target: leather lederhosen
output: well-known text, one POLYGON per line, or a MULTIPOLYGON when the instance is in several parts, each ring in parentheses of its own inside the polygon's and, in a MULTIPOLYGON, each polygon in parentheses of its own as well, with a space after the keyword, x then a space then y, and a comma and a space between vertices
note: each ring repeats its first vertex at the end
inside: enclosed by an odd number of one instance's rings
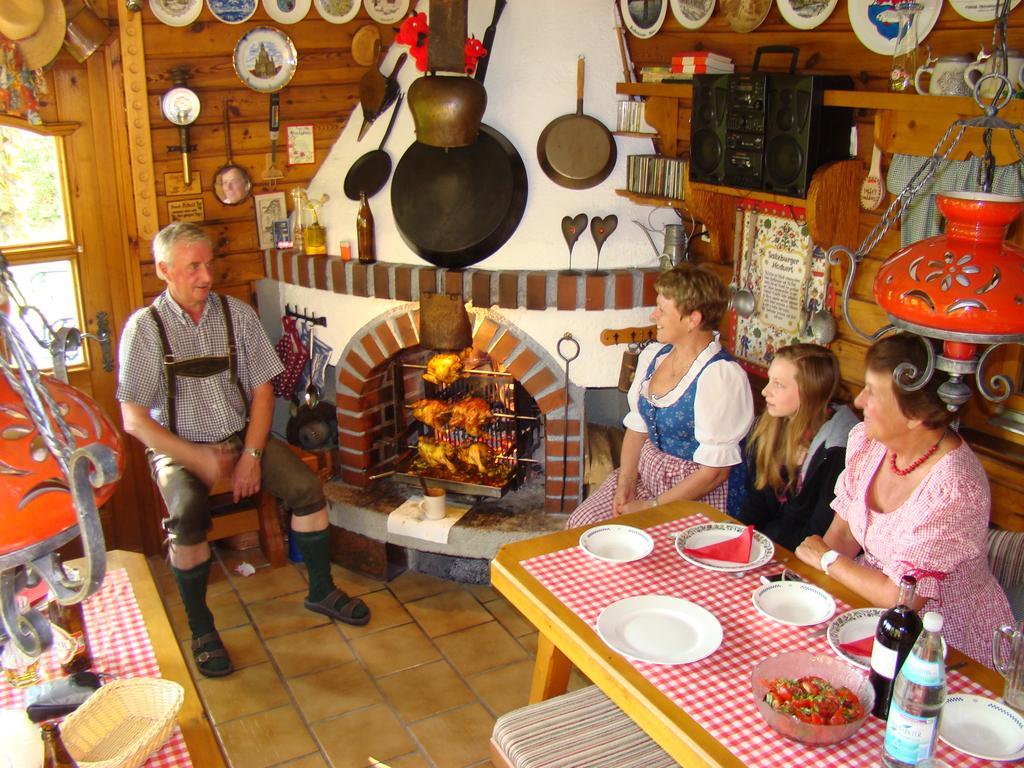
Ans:
POLYGON ((155 307, 150 305, 149 312, 157 327, 163 350, 163 365, 167 396, 167 428, 174 434, 178 434, 176 395, 177 378, 182 376, 193 378, 207 378, 230 370, 231 379, 238 389, 247 420, 248 414, 248 403, 238 373, 238 357, 233 324, 227 297, 220 294, 228 345, 228 356, 203 356, 179 361, 174 357, 166 330, 155 307))

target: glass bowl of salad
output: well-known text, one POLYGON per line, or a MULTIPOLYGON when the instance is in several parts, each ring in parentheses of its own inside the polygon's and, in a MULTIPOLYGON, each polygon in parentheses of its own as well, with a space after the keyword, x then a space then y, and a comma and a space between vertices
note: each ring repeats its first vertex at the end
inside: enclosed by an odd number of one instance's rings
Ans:
POLYGON ((807 744, 824 745, 837 743, 851 737, 867 719, 874 704, 874 691, 867 677, 859 670, 832 655, 818 655, 803 650, 779 654, 761 661, 752 671, 751 682, 756 706, 769 726, 784 736, 807 744))

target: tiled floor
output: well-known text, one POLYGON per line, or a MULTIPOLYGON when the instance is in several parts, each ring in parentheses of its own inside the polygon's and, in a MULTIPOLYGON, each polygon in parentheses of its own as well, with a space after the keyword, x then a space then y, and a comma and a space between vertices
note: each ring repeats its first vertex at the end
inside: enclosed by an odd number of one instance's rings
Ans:
MULTIPOLYGON (((336 624, 301 607, 306 588, 305 570, 300 564, 271 569, 258 549, 239 553, 219 549, 211 574, 207 599, 237 671, 223 680, 203 678, 192 667, 184 610, 164 561, 150 558, 169 615, 224 750, 233 768, 266 768, 270 766, 357 768, 374 765, 370 758, 386 762, 392 768, 460 768, 490 766, 487 744, 496 716, 526 704, 537 632, 498 593, 488 586, 465 586, 408 571, 388 584, 369 579, 334 566, 335 584, 368 603, 373 617, 365 628, 336 624), (243 560, 257 567, 255 575, 243 578, 233 570, 243 560)), ((574 673, 573 687, 583 684, 574 673)))

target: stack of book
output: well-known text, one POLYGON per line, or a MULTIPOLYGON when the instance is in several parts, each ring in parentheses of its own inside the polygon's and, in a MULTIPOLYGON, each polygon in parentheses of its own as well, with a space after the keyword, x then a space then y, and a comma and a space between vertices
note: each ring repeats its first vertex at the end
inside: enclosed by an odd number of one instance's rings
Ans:
POLYGON ((671 70, 671 78, 691 78, 695 74, 729 74, 734 72, 734 65, 731 59, 725 56, 705 51, 691 51, 675 54, 672 58, 671 70))
POLYGON ((629 155, 627 159, 627 189, 638 194, 683 200, 684 192, 685 162, 680 159, 670 158, 658 155, 629 155))
POLYGON ((621 132, 649 132, 650 130, 646 125, 644 117, 645 113, 645 102, 641 100, 625 100, 618 102, 617 125, 617 130, 621 132))
POLYGON ((648 83, 657 83, 675 77, 672 73, 670 67, 658 66, 642 66, 640 72, 641 82, 648 83))

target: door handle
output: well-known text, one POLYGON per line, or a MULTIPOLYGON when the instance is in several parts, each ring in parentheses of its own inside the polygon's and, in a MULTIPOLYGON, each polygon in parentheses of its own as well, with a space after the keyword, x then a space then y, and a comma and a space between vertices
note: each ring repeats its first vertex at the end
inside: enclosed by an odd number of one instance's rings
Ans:
POLYGON ((68 383, 67 366, 66 362, 69 354, 73 354, 81 347, 83 339, 91 339, 99 343, 102 357, 102 365, 105 372, 113 372, 112 337, 110 332, 109 315, 101 310, 96 316, 97 333, 91 333, 83 332, 73 327, 62 327, 55 334, 50 346, 50 350, 54 364, 54 376, 63 383, 68 383))
POLYGON ((93 339, 99 343, 102 357, 102 366, 104 371, 109 372, 113 371, 114 367, 112 348, 112 335, 110 331, 109 314, 103 311, 98 311, 96 317, 96 323, 97 331, 95 334, 91 333, 85 333, 81 334, 83 338, 93 339))

